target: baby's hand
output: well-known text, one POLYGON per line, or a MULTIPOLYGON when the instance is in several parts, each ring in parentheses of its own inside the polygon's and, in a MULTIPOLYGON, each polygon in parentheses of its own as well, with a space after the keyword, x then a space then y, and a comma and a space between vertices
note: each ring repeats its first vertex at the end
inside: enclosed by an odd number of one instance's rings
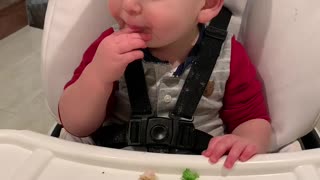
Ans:
POLYGON ((147 47, 146 42, 151 39, 151 35, 139 33, 135 33, 132 29, 123 29, 106 37, 100 44, 94 57, 93 64, 96 73, 98 78, 102 78, 102 82, 107 83, 111 83, 120 79, 124 72, 128 64, 135 60, 143 58, 144 54, 140 49, 147 47))
POLYGON ((227 169, 231 169, 236 161, 239 160, 243 162, 248 160, 258 152, 257 147, 255 144, 241 137, 231 134, 226 135, 217 137, 211 139, 208 146, 208 149, 203 152, 202 155, 209 158, 210 162, 214 163, 218 162, 221 157, 227 153, 228 153, 228 155, 224 165, 227 169))

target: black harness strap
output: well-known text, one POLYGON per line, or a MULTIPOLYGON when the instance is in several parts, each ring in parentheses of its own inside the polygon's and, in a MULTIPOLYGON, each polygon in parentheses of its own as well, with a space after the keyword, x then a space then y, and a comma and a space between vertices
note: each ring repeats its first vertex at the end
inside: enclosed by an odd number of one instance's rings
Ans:
MULTIPOLYGON (((175 108, 169 115, 169 119, 154 117, 148 93, 142 62, 142 60, 135 61, 129 64, 126 70, 125 75, 130 103, 132 111, 132 119, 131 117, 129 128, 125 125, 115 125, 103 127, 93 134, 92 136, 96 144, 102 146, 114 148, 122 148, 130 144, 136 144, 131 141, 136 141, 143 145, 148 141, 150 135, 146 132, 154 132, 147 128, 153 128, 152 124, 158 120, 173 127, 167 132, 172 138, 173 144, 166 144, 172 147, 177 148, 188 149, 195 153, 201 153, 207 146, 212 136, 195 128, 192 122, 194 113, 202 96, 220 53, 223 44, 226 38, 227 34, 226 30, 229 24, 232 14, 227 8, 223 8, 219 15, 211 21, 205 31, 203 40, 201 43, 197 59, 193 63, 189 72, 188 76, 177 101, 175 108), (130 137, 131 134, 135 135, 144 133, 145 137, 130 137), (131 126, 136 126, 132 128, 131 126)), ((158 149, 154 145, 152 148, 158 149)))
POLYGON ((228 28, 232 15, 232 13, 228 8, 224 7, 222 9, 217 16, 210 21, 209 26, 210 27, 214 27, 221 30, 222 31, 226 32, 228 28))
POLYGON ((146 115, 151 115, 152 113, 152 108, 150 102, 147 88, 145 78, 143 67, 141 60, 137 60, 129 64, 125 72, 125 76, 128 92, 131 107, 132 113, 132 115, 139 115, 137 116, 146 115))
POLYGON ((231 17, 231 13, 227 8, 223 8, 219 15, 211 21, 209 25, 205 31, 205 36, 209 36, 211 38, 206 38, 201 42, 199 54, 198 58, 193 62, 191 69, 185 82, 176 104, 175 108, 172 113, 178 116, 191 119, 195 111, 202 96, 217 60, 220 54, 221 49, 227 35, 227 31, 226 30, 229 24, 231 17))
POLYGON ((127 125, 122 125, 112 124, 114 125, 104 126, 100 128, 95 132, 91 135, 92 138, 96 145, 104 147, 115 148, 120 149, 125 147, 128 146, 127 135, 127 125))

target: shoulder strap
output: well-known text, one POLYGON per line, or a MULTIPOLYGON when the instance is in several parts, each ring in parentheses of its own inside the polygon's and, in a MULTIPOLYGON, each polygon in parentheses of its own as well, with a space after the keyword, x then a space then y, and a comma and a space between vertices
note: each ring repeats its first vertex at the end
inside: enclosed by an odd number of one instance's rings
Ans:
POLYGON ((197 59, 193 63, 187 78, 181 91, 174 110, 173 111, 174 116, 183 117, 191 120, 206 87, 221 51, 222 46, 226 38, 227 34, 227 28, 229 24, 232 14, 227 8, 223 8, 219 15, 211 21, 209 25, 206 29, 204 34, 204 38, 201 42, 200 46, 200 50, 197 59))
POLYGON ((146 85, 145 76, 142 63, 142 60, 138 60, 129 64, 125 72, 125 76, 128 92, 131 107, 132 113, 132 115, 136 116, 151 115, 152 113, 152 109, 148 94, 147 86, 146 85))

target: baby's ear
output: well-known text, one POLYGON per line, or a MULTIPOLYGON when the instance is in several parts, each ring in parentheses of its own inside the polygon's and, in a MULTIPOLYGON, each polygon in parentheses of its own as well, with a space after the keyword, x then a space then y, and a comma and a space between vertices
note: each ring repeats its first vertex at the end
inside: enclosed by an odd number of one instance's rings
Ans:
POLYGON ((215 17, 216 17, 222 8, 224 4, 224 0, 204 0, 205 2, 205 3, 202 9, 200 10, 198 18, 198 22, 204 24, 210 21, 215 17))

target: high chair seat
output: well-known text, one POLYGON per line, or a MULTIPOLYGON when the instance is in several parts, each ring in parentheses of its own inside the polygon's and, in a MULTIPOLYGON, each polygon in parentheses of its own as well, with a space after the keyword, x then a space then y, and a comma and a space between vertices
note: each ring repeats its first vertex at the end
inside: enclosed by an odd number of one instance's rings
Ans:
MULTIPOLYGON (((319 19, 320 0, 311 0, 307 3, 297 0, 284 0, 280 1, 274 0, 263 1, 247 0, 226 0, 225 5, 234 13, 228 30, 235 34, 247 49, 248 53, 259 72, 266 88, 266 96, 272 120, 273 132, 273 138, 271 150, 276 150, 306 134, 314 128, 320 111, 320 81, 318 67, 320 67, 320 55, 317 50, 317 44, 320 40, 320 36, 315 35, 320 30, 319 19)), ((85 1, 71 0, 67 1, 49 0, 44 31, 42 62, 43 87, 46 94, 48 105, 58 121, 58 101, 66 82, 72 77, 73 71, 81 61, 83 52, 103 31, 115 23, 108 13, 107 1, 89 0, 85 1)))

